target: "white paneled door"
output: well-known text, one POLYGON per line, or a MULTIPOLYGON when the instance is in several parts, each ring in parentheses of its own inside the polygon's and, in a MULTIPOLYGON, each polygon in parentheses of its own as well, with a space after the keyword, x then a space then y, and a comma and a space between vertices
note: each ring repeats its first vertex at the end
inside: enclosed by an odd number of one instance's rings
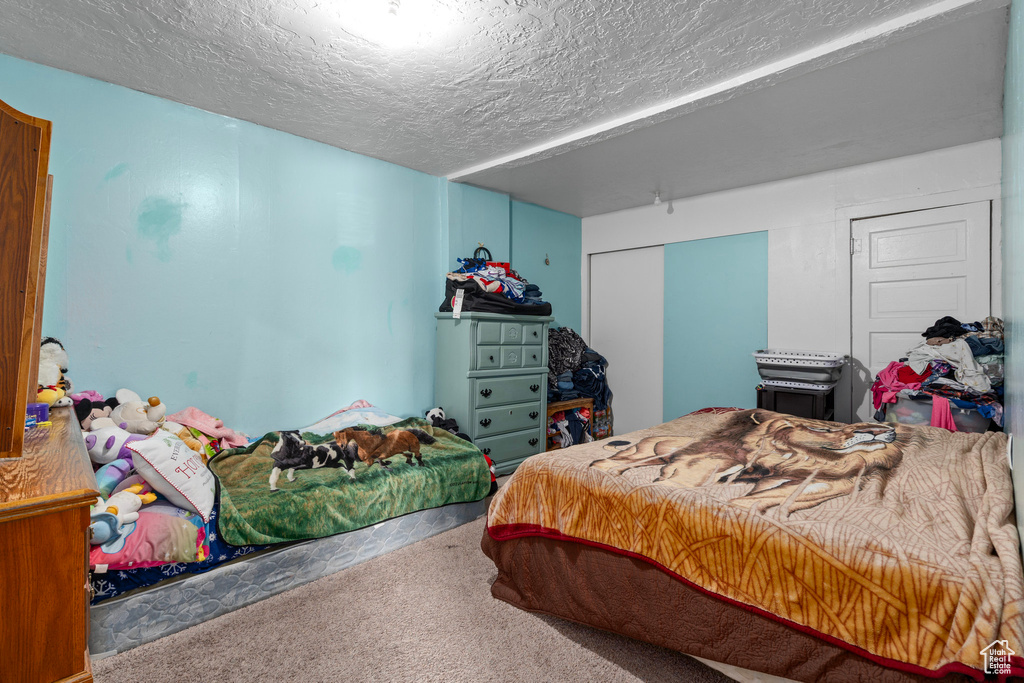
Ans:
POLYGON ((973 322, 989 315, 991 306, 990 253, 990 203, 986 201, 852 221, 851 315, 852 351, 854 362, 852 403, 856 420, 869 420, 874 413, 869 390, 876 374, 891 362, 905 356, 909 350, 923 341, 922 332, 942 316, 952 316, 963 322, 973 322))
POLYGON ((658 246, 645 248, 593 254, 590 259, 590 346, 608 359, 607 377, 613 396, 613 428, 616 435, 663 423, 663 399, 664 247, 658 246))

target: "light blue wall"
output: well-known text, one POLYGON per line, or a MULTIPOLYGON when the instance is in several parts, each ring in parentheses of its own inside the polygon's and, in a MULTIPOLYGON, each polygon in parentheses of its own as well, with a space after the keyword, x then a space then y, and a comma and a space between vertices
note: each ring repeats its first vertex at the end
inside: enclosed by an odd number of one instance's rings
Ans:
POLYGON ((481 241, 487 247, 495 261, 510 262, 511 251, 509 199, 507 195, 457 183, 447 183, 447 241, 449 252, 447 256, 447 272, 458 269, 457 258, 471 257, 481 241))
POLYGON ((558 325, 570 327, 579 332, 581 323, 581 276, 582 220, 578 217, 527 203, 511 201, 512 243, 512 262, 517 272, 542 289, 544 299, 552 304, 553 314, 558 325), (550 265, 545 264, 545 256, 550 261, 550 265))
POLYGON ((55 176, 43 332, 66 341, 74 385, 108 394, 121 385, 161 397, 172 410, 194 405, 224 419, 227 425, 252 432, 304 425, 360 397, 400 414, 419 414, 433 403, 434 312, 440 302, 438 281, 444 271, 440 205, 447 181, 272 130, 216 115, 112 85, 0 55, 0 98, 16 108, 54 122, 50 170, 55 176))
MULTIPOLYGON (((1021 269, 1024 262, 1024 5, 1018 0, 1011 4, 1008 49, 1005 76, 1003 109, 1004 113, 1004 127, 1002 143, 1003 306, 1006 329, 1006 375, 1005 380, 1006 430, 1015 434, 1015 462, 1020 466, 1024 435, 1024 273, 1021 269)), ((1018 488, 1018 496, 1024 493, 1018 488)))
MULTIPOLYGON (((751 408, 756 404, 755 386, 760 382, 752 352, 767 347, 768 233, 758 232, 665 245, 663 420, 667 421, 701 408, 712 406, 751 408)), ((642 296, 642 273, 637 273, 638 296, 642 296)))

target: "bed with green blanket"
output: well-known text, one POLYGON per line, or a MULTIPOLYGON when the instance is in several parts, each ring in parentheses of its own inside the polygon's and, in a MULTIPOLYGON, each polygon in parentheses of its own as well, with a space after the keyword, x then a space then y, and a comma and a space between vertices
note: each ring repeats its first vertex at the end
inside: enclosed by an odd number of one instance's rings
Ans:
MULTIPOLYGON (((419 430, 429 435, 419 446, 423 464, 408 464, 402 454, 388 458, 386 468, 375 462, 369 465, 357 458, 351 473, 344 467, 315 465, 308 469, 295 469, 293 480, 281 475, 273 492, 269 480, 277 462, 271 455, 281 438, 281 432, 271 432, 244 448, 225 450, 211 460, 208 465, 219 481, 220 512, 218 529, 222 539, 233 545, 259 545, 325 537, 362 528, 417 511, 451 504, 478 501, 489 494, 492 480, 489 465, 484 455, 473 445, 417 417, 382 427, 362 426, 384 437, 396 430, 419 430)), ((336 443, 333 434, 302 431, 301 438, 311 447, 336 443)))

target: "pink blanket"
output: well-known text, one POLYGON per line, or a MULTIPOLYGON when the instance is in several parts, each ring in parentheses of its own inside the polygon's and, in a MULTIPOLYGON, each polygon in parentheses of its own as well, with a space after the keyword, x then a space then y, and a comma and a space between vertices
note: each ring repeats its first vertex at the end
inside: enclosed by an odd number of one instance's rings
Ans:
POLYGON ((188 427, 193 427, 209 437, 220 439, 223 448, 233 448, 245 446, 249 441, 248 435, 233 430, 224 426, 222 420, 213 417, 194 407, 189 407, 167 417, 167 421, 176 422, 188 427))

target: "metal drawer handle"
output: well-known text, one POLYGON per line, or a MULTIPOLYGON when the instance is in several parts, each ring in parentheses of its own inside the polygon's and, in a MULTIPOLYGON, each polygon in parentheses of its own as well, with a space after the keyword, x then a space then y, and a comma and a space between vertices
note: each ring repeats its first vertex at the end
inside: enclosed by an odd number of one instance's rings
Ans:
POLYGON ((493 362, 494 360, 494 356, 492 355, 490 356, 489 357, 489 361, 493 362))
POLYGON ((529 444, 532 446, 536 446, 538 443, 539 442, 537 438, 533 438, 529 440, 529 444))
POLYGON ((488 397, 492 394, 492 390, 488 388, 487 388, 480 390, 480 394, 484 397, 488 397))
POLYGON ((489 455, 491 451, 491 449, 489 448, 486 448, 482 449, 482 451, 485 455, 489 455))
POLYGON ((532 411, 529 415, 531 419, 535 419, 538 417, 539 413, 535 411, 533 413, 532 411))
POLYGON ((483 427, 488 427, 491 422, 491 419, 487 418, 480 420, 479 424, 483 427))
POLYGON ((535 384, 534 384, 530 386, 530 390, 533 392, 537 392, 539 389, 540 388, 539 385, 535 384))
POLYGON ((535 354, 532 355, 533 360, 537 360, 537 355, 535 354))
POLYGON ((538 336, 538 332, 537 331, 533 331, 533 333, 532 333, 534 337, 536 337, 538 336))

